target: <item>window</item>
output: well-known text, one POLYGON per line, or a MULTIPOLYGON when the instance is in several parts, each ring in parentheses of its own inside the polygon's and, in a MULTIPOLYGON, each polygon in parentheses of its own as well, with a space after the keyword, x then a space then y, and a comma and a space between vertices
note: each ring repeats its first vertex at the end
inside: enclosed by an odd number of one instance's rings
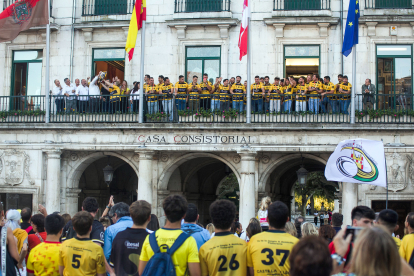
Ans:
POLYGON ((125 79, 124 78, 125 64, 125 48, 114 48, 110 49, 93 49, 92 66, 92 71, 91 76, 92 78, 97 75, 101 70, 107 72, 106 79, 111 79, 116 76, 121 80, 125 79))
POLYGON ((83 0, 82 11, 82 16, 89 16, 110 15, 123 15, 132 13, 135 2, 135 0, 83 0))
POLYGON ((309 74, 319 73, 320 55, 320 45, 288 45, 284 47, 284 64, 285 62, 284 74, 285 75, 281 77, 292 76, 298 78, 301 76, 306 76, 309 74))
MULTIPOLYGON (((375 0, 375 8, 381 9, 382 8, 412 8, 412 0, 392 0, 394 1, 386 0, 375 0)), ((371 1, 373 0, 369 0, 371 1)))
POLYGON ((379 109, 397 109, 404 110, 409 109, 412 105, 412 45, 377 45, 377 93, 378 95, 376 100, 379 109))
POLYGON ((220 77, 221 67, 221 46, 207 46, 205 47, 186 47, 186 74, 185 74, 187 82, 191 82, 194 75, 198 76, 200 83, 202 80, 202 75, 207 72, 210 82, 214 83, 216 77, 220 77))
POLYGON ((7 193, 1 193, 0 196, 3 207, 4 210, 13 209, 22 209, 28 206, 31 210, 32 208, 32 194, 27 194, 7 193))
POLYGON ((274 10, 326 10, 330 10, 330 0, 304 0, 300 1, 296 0, 274 0, 274 10))

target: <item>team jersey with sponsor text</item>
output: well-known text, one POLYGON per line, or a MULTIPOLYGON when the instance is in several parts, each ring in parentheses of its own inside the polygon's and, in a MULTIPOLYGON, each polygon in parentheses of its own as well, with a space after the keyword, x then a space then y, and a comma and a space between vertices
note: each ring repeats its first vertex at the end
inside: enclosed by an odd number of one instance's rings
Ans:
MULTIPOLYGON (((207 83, 201 82, 200 85, 199 85, 202 90, 201 93, 203 95, 207 95, 211 94, 211 92, 208 90, 207 83)), ((214 87, 210 81, 208 81, 208 85, 210 86, 212 90, 211 91, 213 92, 214 91, 214 87)), ((201 96, 202 99, 206 98, 210 98, 211 97, 201 96)))
POLYGON ((167 85, 163 84, 162 83, 159 87, 159 91, 161 91, 163 93, 164 97, 161 97, 165 100, 171 100, 172 98, 172 92, 173 88, 174 88, 172 84, 167 85))
POLYGON ((191 84, 189 85, 188 86, 190 96, 189 94, 189 100, 198 100, 199 98, 199 94, 200 94, 198 90, 200 87, 201 89, 200 85, 196 84, 196 85, 191 84))
POLYGON ((299 240, 291 235, 283 231, 273 230, 268 230, 267 232, 263 232, 255 235, 251 238, 248 244, 247 255, 247 267, 253 267, 255 276, 282 276, 289 275, 290 265, 289 260, 289 256, 293 247, 299 240))
POLYGON ((187 92, 188 84, 186 82, 182 83, 178 82, 175 85, 176 90, 177 88, 177 99, 184 99, 186 98, 185 94, 187 94, 187 92))
POLYGON ((226 102, 230 101, 231 97, 230 90, 230 85, 224 86, 225 85, 221 85, 219 86, 220 96, 220 101, 225 102, 226 102))
MULTIPOLYGON (((315 82, 313 81, 308 84, 308 89, 311 88, 315 88, 321 90, 322 88, 322 83, 318 81, 315 82)), ((309 91, 309 94, 312 95, 318 95, 320 94, 316 91, 309 91)), ((320 97, 312 97, 311 95, 310 99, 317 99, 320 97)))
POLYGON ((247 275, 247 268, 246 263, 247 255, 247 243, 243 240, 229 232, 219 232, 221 233, 216 233, 214 237, 208 241, 201 247, 199 252, 201 271, 201 276, 222 276, 243 275, 247 275))
POLYGON ((281 85, 277 85, 273 84, 273 88, 270 92, 270 99, 273 100, 280 100, 283 93, 284 87, 281 85))
POLYGON ((337 100, 335 99, 334 99, 333 95, 336 94, 335 85, 331 82, 327 83, 329 84, 323 84, 323 88, 324 92, 330 91, 334 91, 333 94, 327 94, 327 97, 331 100, 337 100))
POLYGON ((295 93, 296 95, 297 89, 296 87, 292 87, 292 85, 288 85, 284 91, 284 98, 285 102, 287 100, 292 100, 295 96, 294 97, 295 93))
POLYGON ((308 87, 308 85, 304 83, 303 85, 299 84, 296 86, 297 90, 297 101, 299 102, 303 102, 307 100, 306 95, 308 87))
POLYGON ((263 98, 262 93, 262 85, 260 82, 259 84, 253 83, 255 84, 251 84, 251 90, 252 100, 258 100, 263 98))
POLYGON ((243 101, 243 95, 246 90, 246 87, 242 84, 241 83, 239 84, 236 83, 232 85, 231 89, 232 89, 234 94, 233 97, 233 101, 239 102, 237 101, 243 101))
MULTIPOLYGON (((341 83, 340 85, 340 89, 341 87, 343 91, 350 91, 352 87, 352 86, 349 82, 347 84, 341 83)), ((342 94, 342 96, 341 100, 350 100, 351 98, 351 94, 340 93, 342 94)))
POLYGON ((155 85, 147 85, 146 90, 145 88, 145 93, 148 94, 147 101, 150 102, 157 102, 158 100, 159 95, 157 91, 158 91, 157 86, 155 85))
POLYGON ((270 97, 269 95, 269 91, 272 91, 273 89, 273 84, 269 83, 265 84, 267 83, 263 83, 262 86, 262 87, 264 90, 265 94, 265 98, 266 102, 269 102, 270 97))

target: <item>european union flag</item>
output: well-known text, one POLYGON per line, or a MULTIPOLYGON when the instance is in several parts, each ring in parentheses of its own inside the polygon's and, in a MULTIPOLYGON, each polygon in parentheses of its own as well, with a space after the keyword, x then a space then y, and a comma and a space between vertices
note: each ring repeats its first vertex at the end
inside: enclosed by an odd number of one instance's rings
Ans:
POLYGON ((358 29, 359 25, 358 22, 360 15, 359 4, 359 0, 350 0, 349 8, 348 11, 347 20, 344 38, 342 51, 343 55, 348 56, 352 51, 352 49, 353 45, 358 44, 358 29))

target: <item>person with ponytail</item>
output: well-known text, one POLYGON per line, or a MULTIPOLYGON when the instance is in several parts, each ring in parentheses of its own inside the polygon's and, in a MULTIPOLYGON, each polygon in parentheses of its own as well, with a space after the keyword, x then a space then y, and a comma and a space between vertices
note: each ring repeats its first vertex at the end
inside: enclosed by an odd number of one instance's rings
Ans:
POLYGON ((270 197, 266 196, 268 197, 263 197, 261 201, 260 206, 257 217, 258 217, 258 219, 262 228, 262 231, 266 231, 269 229, 268 216, 268 207, 270 206, 271 202, 271 201, 270 197))

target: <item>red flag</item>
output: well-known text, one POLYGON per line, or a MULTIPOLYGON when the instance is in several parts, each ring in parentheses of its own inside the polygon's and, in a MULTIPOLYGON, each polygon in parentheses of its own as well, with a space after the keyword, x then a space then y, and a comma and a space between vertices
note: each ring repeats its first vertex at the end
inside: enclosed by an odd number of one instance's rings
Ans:
POLYGON ((21 31, 28 30, 29 28, 41 25, 45 25, 49 23, 48 4, 48 0, 20 0, 11 5, 4 10, 0 15, 0 42, 4 42, 13 40, 18 36, 21 31))
POLYGON ((248 4, 248 0, 244 0, 243 8, 241 25, 239 37, 239 41, 238 45, 240 49, 240 59, 241 61, 243 56, 247 55, 248 41, 248 19, 250 15, 250 12, 248 4))

